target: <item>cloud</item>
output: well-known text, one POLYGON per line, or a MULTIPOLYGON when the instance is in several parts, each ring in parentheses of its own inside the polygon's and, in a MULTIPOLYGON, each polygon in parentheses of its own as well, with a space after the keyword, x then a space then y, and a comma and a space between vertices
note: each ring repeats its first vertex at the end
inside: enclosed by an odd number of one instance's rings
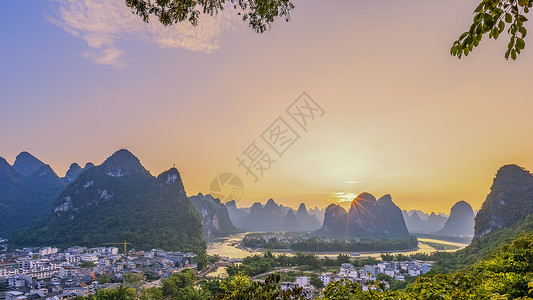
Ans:
POLYGON ((166 27, 162 26, 157 20, 153 19, 150 23, 146 24, 126 6, 124 0, 51 0, 54 4, 55 15, 47 18, 52 22, 73 35, 85 40, 89 48, 82 56, 90 59, 99 64, 120 67, 126 65, 122 60, 124 52, 115 43, 120 40, 131 39, 139 39, 154 43, 163 48, 178 48, 209 53, 219 48, 222 33, 232 27, 232 17, 227 11, 221 12, 216 16, 209 16, 205 15, 200 17, 198 27, 185 22, 166 27))

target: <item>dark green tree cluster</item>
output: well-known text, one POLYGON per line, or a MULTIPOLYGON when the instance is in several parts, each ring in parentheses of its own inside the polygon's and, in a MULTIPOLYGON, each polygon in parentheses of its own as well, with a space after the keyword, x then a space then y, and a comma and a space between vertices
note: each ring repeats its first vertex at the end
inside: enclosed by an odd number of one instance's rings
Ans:
POLYGON ((440 273, 446 273, 470 269, 475 262, 485 257, 495 250, 501 245, 509 242, 515 238, 533 231, 533 214, 528 216, 522 221, 509 227, 495 230, 480 238, 475 238, 469 246, 465 248, 452 253, 448 252, 437 252, 429 256, 423 257, 419 254, 416 258, 426 260, 431 260, 435 261, 434 269, 440 273))
POLYGON ((172 298, 177 296, 180 292, 183 289, 194 286, 198 279, 196 273, 191 269, 185 269, 179 273, 174 274, 169 278, 162 280, 162 293, 164 297, 168 297, 172 298))
POLYGON ((252 29, 259 33, 266 31, 277 18, 283 18, 288 22, 290 19, 290 11, 295 7, 290 0, 210 0, 198 1, 164 0, 153 1, 145 0, 126 0, 126 5, 142 18, 144 22, 149 22, 150 16, 154 16, 165 26, 184 21, 189 22, 194 26, 198 25, 198 21, 201 14, 211 15, 215 15, 227 7, 231 7, 236 10, 238 15, 241 16, 243 21, 247 22, 252 29))
POLYGON ((262 254, 256 254, 245 258, 241 264, 233 264, 225 268, 229 276, 234 276, 240 274, 248 276, 253 276, 273 271, 277 268, 284 267, 305 267, 306 270, 318 270, 323 267, 334 266, 339 266, 343 263, 351 263, 357 267, 361 267, 368 264, 377 264, 378 260, 369 257, 361 258, 351 259, 350 255, 344 254, 340 254, 335 258, 328 258, 330 257, 321 258, 314 254, 298 252, 291 256, 283 254, 278 255, 274 255, 269 251, 267 251, 262 254))
POLYGON ((368 238, 357 240, 353 240, 349 241, 343 240, 324 241, 316 237, 312 237, 304 239, 298 239, 292 242, 280 242, 274 237, 267 240, 263 238, 254 236, 248 236, 243 239, 243 244, 247 247, 253 248, 276 249, 291 249, 295 251, 318 252, 347 251, 345 252, 360 251, 382 251, 405 250, 409 250, 416 249, 418 244, 417 238, 413 236, 402 239, 372 239, 368 238))
POLYGON ((97 290, 95 294, 86 297, 78 296, 73 299, 77 300, 137 300, 137 294, 135 288, 127 288, 121 285, 118 289, 103 289, 97 290))

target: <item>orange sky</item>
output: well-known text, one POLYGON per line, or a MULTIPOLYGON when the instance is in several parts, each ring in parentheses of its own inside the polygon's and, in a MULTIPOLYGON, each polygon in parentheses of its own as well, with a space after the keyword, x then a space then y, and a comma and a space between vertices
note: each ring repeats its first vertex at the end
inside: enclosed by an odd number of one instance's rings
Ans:
MULTIPOLYGON (((179 47, 158 43, 161 37, 156 28, 147 33, 97 31, 93 28, 76 28, 77 37, 66 31, 72 24, 48 21, 60 9, 52 2, 35 7, 33 23, 27 26, 17 18, 3 20, 11 23, 13 30, 6 38, 7 47, 0 49, 0 55, 11 58, 2 62, 0 79, 0 155, 11 162, 20 151, 26 150, 48 163, 62 176, 71 162, 101 162, 119 148, 125 147, 139 157, 144 166, 156 175, 176 164, 182 175, 188 194, 208 193, 210 181, 221 172, 233 172, 244 181, 244 196, 239 205, 247 205, 270 198, 295 208, 302 200, 309 206, 324 207, 337 200, 335 193, 372 193, 377 197, 389 193, 400 208, 447 212, 456 201, 465 200, 478 210, 488 193, 495 173, 503 164, 514 163, 533 170, 533 147, 531 114, 533 107, 530 85, 533 50, 527 48, 516 62, 503 60, 507 40, 485 40, 471 56, 460 60, 449 55, 449 48, 455 38, 469 26, 476 1, 393 1, 379 2, 341 1, 335 5, 317 1, 295 1, 296 8, 289 23, 276 23, 271 31, 259 36, 234 19, 222 31, 220 22, 201 26, 184 40, 177 32, 179 47), (285 110, 305 90, 325 111, 324 116, 313 121, 308 129, 256 183, 237 166, 236 158, 279 116, 287 117, 285 110), (93 33, 105 44, 99 48, 90 43, 93 33), (120 54, 99 59, 93 50, 120 54)), ((115 23, 105 28, 126 28, 115 23)))

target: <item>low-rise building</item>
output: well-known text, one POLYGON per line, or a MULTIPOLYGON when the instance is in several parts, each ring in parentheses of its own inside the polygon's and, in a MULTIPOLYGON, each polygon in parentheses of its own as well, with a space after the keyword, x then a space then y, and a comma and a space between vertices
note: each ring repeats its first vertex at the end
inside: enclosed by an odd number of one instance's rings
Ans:
POLYGON ((301 287, 305 287, 310 285, 310 277, 308 276, 299 276, 301 277, 296 277, 296 279, 295 284, 301 287))

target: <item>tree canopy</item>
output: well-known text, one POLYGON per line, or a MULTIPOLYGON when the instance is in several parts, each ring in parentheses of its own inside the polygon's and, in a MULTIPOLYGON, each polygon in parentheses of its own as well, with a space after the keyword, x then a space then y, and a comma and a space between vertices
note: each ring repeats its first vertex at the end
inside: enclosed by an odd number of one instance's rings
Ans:
MULTIPOLYGON (((202 13, 211 16, 216 15, 227 7, 233 7, 242 20, 248 23, 249 27, 258 33, 264 33, 276 19, 281 18, 288 22, 290 18, 290 13, 295 7, 291 0, 161 0, 152 1, 148 0, 125 0, 127 6, 131 8, 133 12, 140 16, 144 22, 149 22, 151 16, 156 18, 162 24, 166 26, 185 21, 189 22, 194 26, 198 25, 199 18, 202 13)), ((524 39, 527 33, 524 23, 528 20, 525 16, 533 5, 533 0, 482 0, 474 11, 474 18, 469 30, 463 33, 453 44, 450 50, 451 55, 459 57, 466 56, 478 46, 484 35, 496 39, 506 30, 509 37, 508 49, 505 53, 505 58, 515 60, 517 56, 525 47, 524 39)))
POLYGON ((197 1, 191 0, 158 0, 154 1, 146 0, 125 0, 128 7, 132 8, 133 12, 140 16, 145 22, 149 22, 150 16, 156 17, 160 23, 166 26, 180 22, 187 21, 196 26, 201 13, 208 15, 217 15, 219 11, 223 11, 227 5, 232 5, 240 17, 254 30, 259 33, 266 31, 277 18, 283 18, 288 22, 290 19, 290 11, 295 7, 290 0, 201 0, 197 1))

